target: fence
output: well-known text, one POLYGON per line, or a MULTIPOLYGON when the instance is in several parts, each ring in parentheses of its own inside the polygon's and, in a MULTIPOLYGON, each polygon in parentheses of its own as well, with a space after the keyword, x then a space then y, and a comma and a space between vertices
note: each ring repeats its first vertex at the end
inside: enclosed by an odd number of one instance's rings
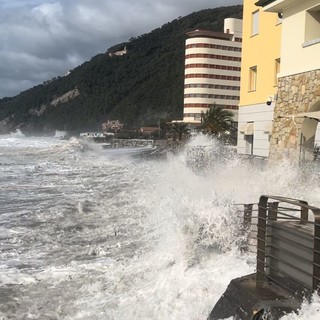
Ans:
POLYGON ((259 283, 272 282, 277 285, 288 291, 302 296, 307 292, 311 292, 319 289, 320 281, 320 209, 315 207, 309 206, 307 202, 300 200, 281 197, 269 196, 262 195, 260 199, 259 203, 242 205, 244 220, 243 226, 248 235, 247 242, 244 247, 249 250, 256 250, 257 254, 256 283, 259 287, 259 283))

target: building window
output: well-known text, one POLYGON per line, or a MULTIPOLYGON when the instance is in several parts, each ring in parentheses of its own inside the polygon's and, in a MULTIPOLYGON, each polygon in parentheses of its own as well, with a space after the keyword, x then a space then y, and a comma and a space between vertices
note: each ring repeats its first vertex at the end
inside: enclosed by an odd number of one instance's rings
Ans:
POLYGON ((211 74, 204 74, 196 73, 194 74, 187 74, 185 75, 185 79, 192 78, 203 78, 218 79, 229 80, 236 81, 240 81, 240 77, 232 76, 219 75, 211 74))
POLYGON ((256 90, 257 74, 257 66, 254 66, 249 69, 249 91, 254 91, 256 90))
POLYGON ((195 48, 209 48, 221 50, 230 51, 235 51, 240 52, 243 50, 239 47, 236 47, 224 46, 213 44, 198 43, 196 44, 192 44, 186 45, 186 49, 195 48))
POLYGON ((320 6, 318 6, 306 11, 306 15, 305 36, 305 42, 309 42, 320 38, 320 6))
POLYGON ((280 58, 276 59, 275 58, 275 63, 274 78, 274 85, 277 86, 278 86, 278 75, 280 71, 280 58))
POLYGON ((256 11, 252 13, 252 18, 251 35, 253 36, 258 34, 259 32, 259 11, 256 11))

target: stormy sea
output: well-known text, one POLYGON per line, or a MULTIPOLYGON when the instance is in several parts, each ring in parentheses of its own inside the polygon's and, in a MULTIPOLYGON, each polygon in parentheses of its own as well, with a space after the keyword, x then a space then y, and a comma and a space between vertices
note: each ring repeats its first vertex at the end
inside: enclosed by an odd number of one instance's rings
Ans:
MULTIPOLYGON (((163 159, 145 159, 139 156, 140 149, 128 148, 103 149, 97 144, 84 143, 79 139, 62 140, 56 137, 26 137, 19 133, 0 136, 0 319, 65 319, 168 320, 205 320, 232 279, 255 271, 255 254, 240 250, 239 217, 235 210, 235 204, 257 202, 261 194, 285 196, 307 200, 311 205, 320 206, 320 175, 316 168, 297 168, 286 160, 274 168, 259 162, 255 164, 237 157, 233 151, 220 153, 218 144, 202 136, 195 137, 186 148, 163 159), (213 153, 213 160, 199 168, 187 149, 205 144, 213 153)), ((288 314, 281 319, 319 319, 320 298, 315 294, 311 303, 305 302, 297 314, 288 314)))

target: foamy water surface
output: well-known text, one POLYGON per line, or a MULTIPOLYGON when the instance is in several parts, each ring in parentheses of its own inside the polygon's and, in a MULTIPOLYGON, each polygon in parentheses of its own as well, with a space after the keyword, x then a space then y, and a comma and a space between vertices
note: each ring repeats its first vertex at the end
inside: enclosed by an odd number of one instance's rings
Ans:
MULTIPOLYGON (((319 206, 319 176, 315 170, 297 168, 288 162, 269 168, 261 163, 253 164, 239 159, 231 152, 220 153, 218 145, 202 136, 195 138, 188 147, 202 145, 213 151, 213 159, 206 167, 195 170, 188 162, 188 148, 178 154, 169 156, 166 160, 143 160, 135 155, 141 150, 123 149, 102 149, 99 145, 85 144, 74 138, 67 140, 46 137, 36 138, 15 134, 0 137, 0 319, 191 319, 206 319, 214 305, 225 290, 231 279, 254 272, 256 256, 239 250, 239 218, 235 213, 234 203, 257 202, 262 193, 303 199, 315 206, 319 206)), ((305 302, 298 314, 289 314, 281 319, 317 319, 320 302, 318 295, 314 295, 312 304, 305 302)))

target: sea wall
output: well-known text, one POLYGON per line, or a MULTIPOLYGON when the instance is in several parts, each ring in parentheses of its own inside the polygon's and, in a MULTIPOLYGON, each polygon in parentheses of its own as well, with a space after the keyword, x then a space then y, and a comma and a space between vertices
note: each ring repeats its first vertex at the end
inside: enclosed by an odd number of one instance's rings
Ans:
POLYGON ((304 112, 320 110, 320 69, 279 78, 278 89, 278 96, 274 111, 273 129, 270 142, 269 158, 271 162, 276 162, 284 158, 294 161, 298 161, 300 156, 301 134, 302 124, 305 119, 303 118, 295 118, 291 116, 293 115, 304 112))

